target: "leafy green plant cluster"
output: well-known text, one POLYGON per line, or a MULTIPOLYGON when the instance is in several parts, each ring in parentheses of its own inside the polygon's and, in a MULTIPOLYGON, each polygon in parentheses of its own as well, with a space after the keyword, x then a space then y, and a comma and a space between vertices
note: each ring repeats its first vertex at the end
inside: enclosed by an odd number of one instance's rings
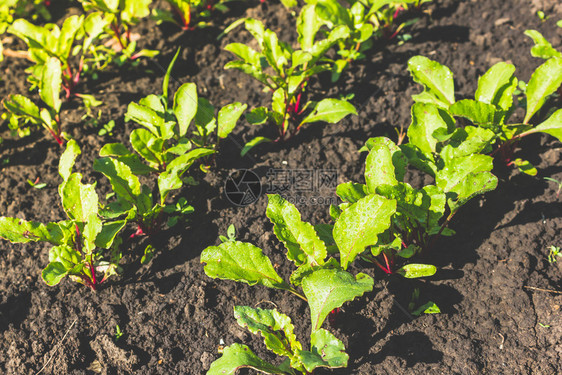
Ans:
POLYGON ((278 195, 270 195, 266 214, 274 226, 273 230, 278 239, 285 245, 287 259, 295 264, 296 268, 287 282, 277 273, 270 260, 261 249, 249 243, 228 240, 217 246, 211 246, 204 250, 201 256, 205 272, 209 277, 225 279, 287 291, 307 302, 310 312, 311 331, 310 336, 310 349, 306 350, 293 332, 294 327, 290 318, 274 309, 264 309, 237 305, 233 310, 238 324, 253 333, 262 335, 267 348, 277 355, 287 358, 279 365, 273 365, 254 354, 248 346, 241 344, 234 344, 225 348, 222 357, 212 364, 207 374, 233 374, 238 368, 252 368, 267 374, 308 374, 318 367, 336 368, 347 366, 348 357, 342 342, 322 326, 330 312, 372 290, 374 281, 370 276, 360 273, 354 276, 345 269, 355 256, 348 252, 351 241, 357 240, 355 232, 341 225, 333 230, 333 238, 330 226, 321 225, 315 226, 301 220, 301 216, 296 207, 278 195), (341 263, 333 256, 339 252, 341 263))
MULTIPOLYGON (((519 82, 514 74, 516 69, 512 64, 500 62, 491 67, 478 81, 478 86, 473 99, 455 100, 453 76, 451 71, 445 66, 421 56, 411 58, 408 64, 409 69, 415 81, 423 85, 424 91, 413 98, 416 103, 430 106, 439 112, 446 124, 455 124, 454 119, 460 119, 471 126, 458 129, 475 129, 481 139, 485 140, 486 146, 482 151, 494 155, 498 154, 507 164, 517 166, 521 171, 532 175, 536 175, 536 169, 527 161, 512 156, 519 140, 526 136, 540 132, 562 139, 562 110, 546 111, 545 104, 562 84, 562 58, 552 56, 535 70, 526 86, 524 97, 525 113, 522 120, 509 122, 516 108, 514 104, 514 94, 519 82)), ((428 131, 437 139, 445 139, 449 137, 442 122, 434 124, 428 131)))
POLYGON ((229 9, 229 3, 237 0, 221 0, 217 1, 205 0, 166 0, 169 6, 169 9, 154 8, 152 12, 152 16, 158 23, 165 22, 170 22, 175 24, 185 30, 192 30, 209 26, 213 11, 217 10, 225 14, 229 9))
POLYGON ((351 63, 365 57, 364 53, 372 48, 374 39, 394 39, 404 28, 417 22, 420 18, 403 19, 402 14, 410 10, 420 10, 422 5, 431 0, 415 0, 395 1, 389 0, 347 1, 349 6, 345 6, 336 0, 320 0, 316 1, 308 1, 302 12, 307 14, 310 20, 307 25, 317 31, 318 36, 325 37, 335 29, 344 27, 349 33, 337 41, 337 58, 326 58, 325 61, 331 63, 332 82, 337 81, 345 68, 351 63))
POLYGON ((120 269, 118 264, 121 257, 119 247, 121 240, 118 236, 119 232, 125 227, 126 220, 118 219, 106 219, 101 217, 99 199, 98 195, 95 190, 95 184, 84 184, 80 173, 72 171, 76 159, 80 153, 80 149, 75 141, 71 139, 60 159, 59 168, 59 174, 63 180, 58 189, 63 209, 68 217, 64 220, 46 223, 46 224, 9 217, 0 217, 0 237, 15 243, 40 242, 46 242, 52 245, 49 254, 49 262, 42 272, 42 277, 46 284, 52 286, 57 284, 66 276, 95 290, 109 277, 118 273, 120 269), (103 276, 99 277, 100 272, 103 276))
POLYGON ((356 114, 355 108, 347 100, 327 98, 317 102, 309 99, 306 89, 309 80, 312 76, 329 69, 329 65, 321 63, 323 56, 338 40, 346 36, 347 31, 343 27, 335 29, 326 39, 314 43, 314 37, 317 31, 310 27, 309 13, 302 12, 297 27, 300 49, 293 49, 290 45, 279 40, 275 32, 264 27, 263 23, 254 19, 245 19, 244 26, 258 42, 259 51, 241 43, 231 43, 224 48, 239 58, 226 64, 225 69, 237 69, 249 75, 264 85, 268 91, 272 92, 272 101, 271 108, 263 107, 254 108, 245 117, 252 126, 272 123, 276 125, 279 135, 275 141, 264 137, 257 137, 249 141, 242 151, 242 156, 251 148, 259 143, 285 140, 298 133, 305 124, 316 122, 336 123, 349 114, 356 114))

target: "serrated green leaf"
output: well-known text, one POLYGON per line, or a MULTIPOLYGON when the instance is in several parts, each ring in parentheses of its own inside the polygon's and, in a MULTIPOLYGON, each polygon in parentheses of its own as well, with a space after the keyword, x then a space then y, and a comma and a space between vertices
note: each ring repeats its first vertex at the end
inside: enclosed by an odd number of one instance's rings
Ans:
POLYGON ((273 374, 286 375, 287 372, 273 365, 272 365, 258 357, 246 345, 238 344, 233 344, 224 348, 222 356, 211 364, 211 366, 207 372, 207 375, 235 375, 238 369, 245 368, 250 368, 268 374, 273 374))
POLYGON ((334 309, 340 307, 345 303, 363 295, 364 293, 372 290, 375 281, 369 276, 361 273, 355 277, 346 271, 335 269, 321 269, 310 274, 302 280, 302 288, 304 293, 307 298, 311 312, 312 332, 316 331, 321 328, 322 324, 330 312, 334 309))
POLYGON ((368 195, 343 210, 335 224, 333 233, 335 241, 340 251, 340 261, 343 269, 347 269, 347 267, 358 255, 364 251, 367 246, 375 245, 378 240, 378 235, 382 233, 390 227, 390 220, 396 209, 396 201, 387 199, 383 197, 375 195, 368 195))
POLYGON ((298 267, 305 262, 312 265, 322 265, 327 255, 325 243, 321 241, 312 225, 301 220, 301 215, 295 206, 278 195, 268 195, 267 216, 274 225, 274 232, 278 239, 283 242, 288 251, 287 254, 288 259, 292 260, 298 267))
POLYGON ((289 287, 278 274, 273 267, 269 259, 263 254, 262 250, 252 244, 235 241, 236 242, 226 242, 216 246, 207 247, 201 254, 201 262, 205 263, 204 270, 209 277, 214 278, 227 279, 246 283, 250 285, 258 284, 273 288, 286 289, 289 287))
POLYGON ((537 68, 531 77, 527 85, 526 93, 527 97, 527 111, 523 122, 527 124, 533 115, 542 107, 548 96, 555 92, 562 83, 562 58, 551 58, 537 68))
POLYGON ((313 108, 312 112, 301 121, 301 125, 307 123, 318 122, 320 121, 334 124, 338 122, 349 114, 357 114, 355 107, 350 103, 344 100, 334 99, 323 99, 313 108))
POLYGON ((291 357, 298 351, 303 349, 301 343, 297 341, 294 331, 294 327, 289 317, 275 310, 257 308, 253 308, 246 306, 234 306, 234 315, 239 325, 246 328, 251 332, 255 334, 261 334, 264 339, 266 347, 277 355, 291 357))
MULTIPOLYGON (((455 102, 453 75, 449 68, 423 56, 413 56, 408 62, 408 68, 415 82, 424 86, 424 91, 425 97, 434 102, 441 107, 446 108, 455 102)), ((412 96, 415 101, 425 101, 421 95, 412 96)))
POLYGON ((218 138, 226 138, 231 133, 239 119, 243 113, 247 108, 247 104, 243 104, 239 102, 235 102, 228 105, 220 109, 217 119, 218 125, 218 138))
POLYGON ((174 101, 173 108, 174 114, 178 122, 178 136, 183 137, 186 133, 192 120, 194 119, 198 109, 198 99, 197 88, 194 83, 185 83, 177 90, 174 96, 174 101))
POLYGON ((424 264, 409 264, 402 267, 395 272, 406 278, 416 278, 432 276, 436 273, 437 269, 434 265, 424 264))

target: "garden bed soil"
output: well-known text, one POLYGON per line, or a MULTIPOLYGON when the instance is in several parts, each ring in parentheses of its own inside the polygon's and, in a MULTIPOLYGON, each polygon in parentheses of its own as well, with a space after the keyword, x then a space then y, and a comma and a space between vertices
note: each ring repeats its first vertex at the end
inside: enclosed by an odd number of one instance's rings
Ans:
MULTIPOLYGON (((409 57, 421 54, 449 66, 455 74, 458 97, 468 97, 476 90, 477 78, 498 60, 514 62, 518 77, 526 81, 541 61, 530 56, 531 41, 522 33, 529 28, 540 30, 558 49, 562 44, 562 31, 554 25, 562 16, 562 7, 555 1, 463 1, 443 0, 427 7, 432 12, 409 30, 413 38, 405 44, 381 43, 331 87, 327 76, 312 85, 315 95, 346 95, 352 93, 359 115, 330 126, 312 125, 285 144, 261 145, 240 159, 238 146, 257 134, 266 136, 270 130, 240 126, 222 145, 209 173, 193 172, 200 185, 187 187, 180 192, 196 209, 187 222, 148 238, 126 240, 125 273, 95 293, 67 279, 55 287, 45 286, 39 274, 48 261, 48 248, 40 244, 15 245, 3 241, 0 261, 0 373, 8 374, 84 374, 203 374, 219 355, 219 347, 237 342, 249 344, 260 356, 271 359, 260 338, 240 329, 233 316, 233 305, 276 307, 295 321, 297 336, 304 340, 310 328, 309 314, 303 302, 283 292, 207 278, 198 256, 205 247, 215 244, 232 222, 238 230, 238 239, 251 242, 264 249, 284 278, 292 271, 265 215, 266 196, 246 207, 233 206, 224 195, 224 182, 232 171, 247 168, 255 171, 266 185, 270 169, 291 170, 336 171, 338 181, 363 181, 364 156, 357 151, 369 137, 385 135, 395 139, 395 130, 410 123, 411 95, 421 90, 411 79, 406 68, 409 57), (139 257, 149 240, 160 250, 149 266, 140 266, 139 257), (541 8, 550 18, 543 23, 534 13, 541 8), (124 334, 115 340, 116 324, 124 334)), ((336 316, 332 329, 345 344, 350 357, 348 369, 316 371, 320 374, 557 374, 562 373, 562 294, 540 290, 562 290, 562 260, 551 265, 547 260, 547 247, 561 246, 562 208, 554 184, 541 179, 546 176, 562 180, 562 145, 551 137, 535 135, 523 140, 520 153, 538 166, 538 176, 531 177, 498 165, 496 171, 500 179, 498 189, 470 202, 451 223, 457 235, 441 239, 420 259, 439 266, 435 277, 415 281, 385 276, 366 264, 357 264, 352 272, 366 272, 376 278, 374 291, 351 303, 336 316), (405 311, 415 287, 420 290, 420 302, 434 301, 443 313, 413 317, 405 311)), ((219 27, 184 32, 147 21, 139 26, 143 47, 160 49, 162 55, 131 70, 111 70, 96 80, 89 79, 81 89, 103 100, 101 125, 114 118, 117 125, 112 136, 97 136, 98 128, 81 120, 83 111, 71 102, 63 112, 64 129, 77 139, 83 150, 76 167, 88 182, 98 181, 100 193, 107 192, 107 181, 90 169, 102 144, 127 140, 133 125, 122 120, 128 103, 149 94, 160 93, 163 71, 179 46, 183 49, 173 73, 172 90, 185 82, 196 82, 200 93, 218 107, 234 101, 248 102, 251 108, 270 101, 259 85, 238 72, 222 70, 231 55, 222 49, 228 42, 250 42, 249 33, 239 30, 216 42, 219 27)), ((37 132, 24 139, 6 138, 0 148, 0 214, 45 222, 64 219, 56 188, 60 182, 57 169, 61 149, 45 133, 37 132), (48 186, 43 189, 32 189, 26 180, 38 178, 48 186)), ((280 4, 269 2, 238 9, 221 21, 226 24, 243 15, 262 19, 285 40, 295 42, 294 19, 280 4)), ((23 72, 28 62, 8 57, 2 64, 1 95, 27 91, 23 72)), ((328 205, 309 203, 316 193, 298 193, 309 202, 299 205, 304 219, 314 223, 329 222, 328 205)), ((407 180, 417 185, 425 178, 413 171, 407 180)), ((321 193, 333 199, 334 190, 321 193)))

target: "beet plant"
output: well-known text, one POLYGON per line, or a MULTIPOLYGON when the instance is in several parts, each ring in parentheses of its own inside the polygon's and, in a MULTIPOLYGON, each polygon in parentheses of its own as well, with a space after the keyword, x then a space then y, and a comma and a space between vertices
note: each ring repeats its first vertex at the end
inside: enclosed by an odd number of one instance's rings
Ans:
MULTIPOLYGON (((545 107, 546 100, 562 85, 562 58, 552 56, 535 70, 526 86, 525 94, 526 110, 523 121, 510 123, 509 120, 515 109, 513 96, 519 82, 514 74, 515 68, 512 64, 500 62, 491 67, 478 81, 478 86, 473 99, 455 100, 453 75, 449 68, 422 56, 415 56, 409 60, 408 67, 415 81, 424 87, 423 92, 412 97, 417 103, 434 105, 438 111, 445 112, 447 121, 454 123, 453 118, 463 118, 473 124, 481 134, 494 134, 489 139, 490 146, 496 146, 490 151, 492 155, 500 155, 507 165, 515 165, 523 172, 534 175, 538 172, 528 161, 513 157, 515 147, 521 138, 541 131, 562 140, 562 109, 556 110, 545 119, 537 114, 545 107), (533 118, 538 125, 532 125, 533 118)), ((445 128, 437 122, 432 129, 425 129, 430 132, 437 131, 436 138, 443 139, 449 136, 436 128, 445 128)))
POLYGON ((62 102, 61 92, 64 92, 64 98, 68 100, 74 97, 80 98, 87 109, 100 103, 93 96, 77 92, 76 88, 80 80, 87 59, 87 55, 102 33, 103 29, 101 14, 93 13, 86 17, 82 16, 71 16, 65 19, 61 28, 54 24, 48 24, 44 26, 36 26, 24 19, 18 19, 11 24, 7 31, 23 40, 28 45, 28 54, 35 64, 26 70, 29 74, 28 79, 33 88, 37 88, 42 103, 37 105, 29 98, 23 95, 11 95, 2 103, 7 111, 5 117, 9 123, 9 127, 21 136, 28 135, 30 131, 29 124, 45 127, 55 139, 59 145, 63 145, 65 136, 62 132, 60 114, 62 102), (77 58, 79 62, 75 65, 71 62, 77 58))
POLYGON ((415 103, 412 109, 412 123, 408 131, 410 143, 399 146, 386 137, 370 138, 363 149, 369 151, 365 168, 365 184, 349 182, 337 186, 337 193, 344 203, 331 207, 331 215, 335 219, 334 238, 342 232, 339 228, 352 228, 360 234, 361 242, 351 242, 353 254, 373 263, 387 274, 397 273, 407 278, 430 276, 437 272, 433 265, 410 263, 400 267, 401 263, 429 247, 437 236, 454 234, 447 227, 460 208, 475 196, 494 189, 497 185, 497 178, 490 172, 493 166, 492 157, 480 153, 487 150, 492 133, 475 127, 455 130, 449 126, 447 115, 431 104, 415 103), (415 188, 403 180, 409 164, 435 178, 435 184, 415 188), (385 206, 389 207, 384 212, 389 221, 388 226, 381 232, 376 221, 368 218, 365 213, 374 214, 385 206), (440 141, 432 134, 440 133, 440 141))
POLYGON ((256 137, 248 142, 241 152, 242 156, 259 143, 286 140, 298 133, 304 125, 315 122, 337 123, 347 115, 356 113, 355 108, 346 100, 327 98, 318 102, 310 100, 306 89, 310 78, 319 73, 330 69, 330 65, 320 62, 326 53, 339 40, 348 36, 349 30, 344 26, 336 28, 322 41, 314 41, 316 32, 313 15, 303 11, 299 17, 299 21, 297 26, 300 49, 294 49, 286 43, 279 40, 275 32, 265 28, 260 21, 253 19, 245 19, 245 27, 259 43, 259 51, 240 43, 231 43, 224 48, 239 58, 224 65, 226 69, 237 69, 249 75, 264 85, 272 94, 271 108, 259 107, 254 109, 246 115, 247 121, 254 126, 273 122, 278 129, 278 138, 274 140, 264 137, 256 137))
POLYGON ((170 22, 176 24, 184 30, 193 30, 196 28, 200 28, 209 26, 209 20, 214 10, 225 12, 229 10, 227 4, 234 0, 221 0, 217 1, 209 0, 166 0, 170 7, 170 10, 157 8, 152 11, 152 16, 158 23, 165 22, 170 22))
POLYGON ((79 0, 86 12, 93 11, 97 14, 101 14, 101 18, 103 21, 103 31, 114 40, 114 44, 109 48, 102 45, 97 46, 94 52, 97 66, 105 66, 110 62, 115 62, 118 66, 137 59, 140 57, 154 57, 160 52, 146 49, 136 51, 137 44, 135 35, 130 31, 141 19, 150 15, 149 6, 153 0, 122 0, 118 1, 110 0, 79 0))
POLYGON ((211 136, 216 134, 217 138, 226 138, 245 109, 245 105, 234 103, 223 107, 215 119, 214 109, 204 98, 198 98, 196 85, 191 83, 183 84, 174 95, 172 104, 168 95, 168 84, 173 62, 169 67, 163 82, 163 94, 159 96, 152 94, 140 100, 129 104, 126 117, 141 126, 130 133, 130 141, 133 152, 121 143, 105 144, 100 151, 101 158, 95 161, 94 169, 108 178, 116 194, 115 199, 109 206, 108 214, 125 216, 138 225, 138 234, 152 234, 158 231, 163 223, 163 213, 173 217, 168 223, 176 223, 179 217, 194 210, 184 201, 176 202, 167 206, 166 201, 170 192, 180 189, 187 180, 184 176, 189 168, 198 160, 214 153, 216 144, 211 142, 211 136), (155 191, 140 183, 139 176, 153 176, 157 179, 155 191))
MULTIPOLYGON (((329 246, 332 237, 325 233, 325 226, 314 226, 301 220, 300 214, 296 207, 277 195, 270 195, 266 214, 274 225, 273 231, 287 249, 286 257, 297 267, 287 282, 277 273, 270 260, 261 249, 249 243, 228 240, 217 246, 208 247, 202 252, 201 259, 206 274, 213 278, 225 279, 287 291, 306 301, 310 309, 311 318, 310 350, 305 350, 300 342, 296 340, 290 318, 278 311, 240 306, 235 306, 234 311, 238 324, 256 334, 260 333, 264 338, 266 347, 278 355, 286 358, 280 365, 276 366, 256 356, 247 345, 233 344, 224 349, 223 356, 213 363, 207 374, 234 374, 238 368, 252 368, 267 374, 308 374, 320 367, 334 368, 347 366, 348 357, 342 342, 321 326, 332 311, 372 290, 374 281, 370 276, 360 273, 355 276, 345 270, 357 254, 348 251, 352 242, 361 242, 361 235, 353 229, 340 226, 341 236, 334 235, 335 246, 329 246), (339 252, 341 264, 333 255, 339 252)), ((374 221, 381 222, 377 229, 381 234, 388 225, 387 220, 373 212, 365 212, 374 221)))
POLYGON ((336 0, 321 0, 317 1, 308 1, 309 5, 303 8, 303 13, 310 13, 309 17, 316 19, 308 25, 317 31, 319 35, 326 34, 339 27, 345 27, 349 32, 347 36, 338 40, 337 44, 338 50, 336 59, 324 59, 332 64, 332 81, 336 82, 344 70, 353 62, 365 58, 364 53, 372 47, 374 38, 383 38, 392 39, 404 28, 418 21, 417 18, 397 24, 397 20, 402 11, 408 10, 408 6, 418 9, 425 1, 378 1, 374 0, 364 1, 348 1, 349 7, 344 6, 336 0))
POLYGON ((58 222, 42 223, 9 217, 0 217, 0 237, 13 243, 46 242, 52 245, 49 254, 49 263, 43 270, 41 275, 46 284, 53 286, 57 284, 66 276, 95 290, 111 276, 119 272, 119 261, 121 257, 119 246, 121 242, 120 238, 116 237, 126 224, 126 220, 104 219, 100 215, 98 195, 95 190, 95 184, 82 184, 82 174, 72 171, 75 160, 80 153, 80 149, 74 140, 70 140, 59 162, 59 173, 63 180, 58 189, 64 211, 68 218, 58 222))

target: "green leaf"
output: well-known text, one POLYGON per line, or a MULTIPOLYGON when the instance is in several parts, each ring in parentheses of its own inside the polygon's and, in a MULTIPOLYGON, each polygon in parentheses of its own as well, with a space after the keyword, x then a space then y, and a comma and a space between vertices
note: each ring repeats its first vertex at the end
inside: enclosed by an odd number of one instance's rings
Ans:
POLYGON ((84 245, 82 251, 86 254, 91 254, 95 247, 95 240, 98 235, 102 230, 102 224, 100 219, 97 215, 97 212, 93 212, 88 216, 87 221, 82 234, 83 240, 84 245))
POLYGON ((238 344, 233 344, 224 348, 222 357, 212 363, 206 375, 235 375, 238 369, 245 368, 250 368, 268 374, 273 374, 286 375, 287 372, 273 365, 272 365, 258 357, 246 345, 238 344))
POLYGON ((40 124, 42 121, 40 117, 39 108, 28 98, 22 95, 17 94, 15 95, 10 95, 3 103, 5 108, 10 112, 16 115, 21 116, 30 116, 36 124, 40 124))
POLYGON ((169 81, 172 71, 172 70, 178 57, 180 53, 181 48, 179 46, 178 49, 175 54, 170 63, 168 66, 166 73, 163 80, 162 87, 162 93, 163 100, 166 104, 167 107, 168 103, 169 81))
POLYGON ((139 197, 141 194, 141 186, 137 176, 133 175, 130 168, 125 164, 112 158, 104 157, 94 161, 94 170, 105 175, 109 180, 114 192, 119 196, 135 206, 141 204, 141 211, 145 212, 151 208, 145 205, 142 205, 143 200, 139 197))
POLYGON ((248 122, 252 125, 261 125, 266 123, 268 119, 268 109, 265 107, 258 107, 253 109, 249 112, 245 114, 245 117, 248 122))
POLYGON ((63 23, 61 30, 60 35, 57 39, 57 48, 56 46, 57 56, 63 61, 68 60, 73 44, 77 34, 82 27, 84 19, 84 16, 73 15, 66 18, 63 23))
POLYGON ((396 209, 396 201, 387 199, 383 197, 375 195, 368 195, 345 209, 340 215, 334 226, 333 235, 340 252, 340 262, 344 270, 358 255, 364 251, 367 246, 375 245, 378 240, 378 235, 382 233, 390 227, 390 220, 396 209))
POLYGON ((47 266, 42 272, 41 274, 44 281, 47 285, 52 286, 57 285, 69 272, 63 264, 59 262, 50 262, 47 266))
POLYGON ((528 175, 535 176, 536 176, 538 172, 536 168, 528 161, 520 158, 515 158, 517 159, 513 160, 513 164, 517 167, 519 171, 528 175))
POLYGON ((246 328, 251 332, 255 334, 262 334, 266 347, 277 355, 291 357, 298 351, 303 349, 301 343, 297 341, 294 331, 294 327, 289 317, 274 310, 269 309, 253 308, 246 306, 234 306, 234 315, 239 325, 246 328))
POLYGON ((320 329, 311 333, 311 351, 301 351, 299 354, 299 359, 308 372, 312 373, 314 369, 319 367, 338 368, 347 367, 347 364, 349 357, 345 352, 345 345, 331 333, 324 329, 320 329))
POLYGON ((63 207, 68 216, 73 220, 86 223, 89 219, 91 215, 97 215, 98 211, 98 197, 94 185, 90 184, 85 185, 81 183, 82 175, 79 173, 72 173, 64 183, 60 185, 60 193, 63 207))
POLYGON ((389 138, 382 137, 372 139, 370 150, 366 160, 365 173, 366 184, 369 192, 374 193, 377 187, 385 184, 393 186, 397 184, 399 180, 403 180, 406 170, 407 160, 403 153, 389 138))
POLYGON ((340 198, 343 202, 354 203, 368 195, 368 191, 367 186, 363 184, 359 184, 351 182, 346 182, 348 183, 343 183, 338 185, 336 189, 336 193, 340 198))
POLYGON ((473 124, 485 127, 499 126, 501 119, 506 113, 502 110, 497 110, 495 105, 469 99, 463 99, 453 104, 449 109, 452 115, 466 118, 470 120, 473 124))
POLYGON ((307 51, 311 50, 314 45, 316 35, 323 23, 319 20, 315 10, 315 5, 309 4, 302 8, 302 9, 297 20, 297 24, 298 40, 300 46, 303 51, 307 51))
POLYGON ((546 120, 534 128, 533 131, 538 131, 546 133, 551 135, 555 137, 562 142, 562 109, 558 109, 546 120))
POLYGON ((224 49, 232 53, 236 56, 241 59, 246 63, 254 67, 257 71, 261 71, 261 64, 260 60, 263 55, 252 48, 244 44, 240 43, 229 43, 224 49))
POLYGON ((0 237, 1 237, 13 243, 44 242, 49 242, 53 244, 58 244, 62 239, 63 235, 60 229, 55 223, 47 226, 38 222, 26 221, 22 219, 9 217, 0 217, 0 237))
POLYGON ((126 220, 119 220, 115 221, 109 222, 104 223, 102 228, 95 240, 95 245, 100 248, 109 249, 112 245, 114 240, 117 235, 125 226, 127 222, 126 220))
POLYGON ((266 137, 259 136, 254 138, 250 141, 246 143, 240 153, 241 158, 242 157, 246 155, 251 149, 261 143, 268 142, 272 142, 272 140, 266 137))
POLYGON ((60 176, 62 177, 64 182, 68 179, 72 173, 72 169, 74 165, 76 158, 82 153, 77 143, 74 139, 67 142, 66 148, 60 158, 59 163, 59 168, 58 168, 60 176))
POLYGON ((155 136, 160 136, 160 129, 164 124, 164 118, 159 115, 153 110, 145 106, 140 105, 133 102, 128 105, 126 116, 126 118, 131 120, 145 127, 152 132, 155 136))
POLYGON ((185 83, 177 90, 174 96, 174 101, 173 108, 174 114, 178 122, 178 134, 181 138, 185 135, 191 122, 197 113, 198 103, 197 86, 193 83, 185 83))
POLYGON ((284 73, 285 66, 288 62, 286 57, 284 53, 284 47, 279 41, 276 33, 268 29, 266 29, 263 35, 263 39, 262 43, 263 53, 267 60, 270 66, 276 70, 278 74, 283 75, 284 73))
POLYGON ((422 313, 429 314, 436 314, 441 313, 441 311, 437 305, 434 302, 430 301, 425 304, 421 306, 417 309, 411 312, 412 315, 417 316, 421 315, 422 313))
POLYGON ((480 102, 493 105, 506 111, 512 106, 513 100, 512 94, 517 86, 517 78, 514 77, 515 69, 514 65, 503 62, 499 62, 491 67, 486 73, 479 78, 478 83, 478 87, 475 93, 475 99, 480 102))
POLYGON ((407 131, 409 142, 414 145, 425 154, 429 154, 437 152, 437 147, 438 141, 433 134, 439 129, 447 130, 448 128, 447 122, 443 118, 438 108, 434 104, 419 103, 415 103, 411 109, 412 122, 407 131))
POLYGON ((199 148, 190 151, 187 153, 179 156, 173 160, 167 165, 166 170, 158 176, 158 186, 161 197, 161 205, 164 205, 166 197, 169 191, 181 188, 183 184, 181 177, 191 166, 197 159, 213 154, 215 151, 211 149, 199 148))
POLYGON ((62 102, 60 98, 60 94, 62 82, 62 71, 60 62, 56 57, 51 57, 46 62, 43 68, 42 73, 39 90, 41 99, 51 108, 57 113, 59 113, 62 102))
POLYGON ((302 288, 304 293, 307 298, 311 312, 312 332, 316 331, 321 328, 322 324, 330 312, 336 308, 340 307, 345 303, 363 295, 364 293, 372 290, 375 281, 368 275, 360 273, 355 277, 346 271, 335 269, 321 269, 310 274, 302 280, 302 288))
POLYGON ((268 197, 267 216, 274 225, 274 232, 278 239, 283 242, 288 251, 286 256, 298 266, 306 263, 312 265, 322 265, 327 255, 326 245, 320 239, 312 225, 301 220, 301 215, 295 206, 278 195, 269 194, 268 197))
POLYGON ((395 272, 406 278, 416 278, 432 276, 436 273, 437 269, 434 265, 424 264, 409 264, 402 267, 395 272))
POLYGON ((209 277, 214 278, 227 279, 246 283, 250 285, 258 284, 273 288, 286 289, 289 287, 278 274, 273 267, 268 257, 263 254, 262 250, 252 244, 235 241, 236 242, 226 242, 216 246, 207 247, 201 254, 201 262, 206 264, 203 269, 209 277))
POLYGON ((110 156, 115 157, 131 155, 132 154, 126 146, 121 143, 109 143, 111 144, 106 144, 100 149, 99 154, 101 157, 105 157, 110 156))
POLYGON ((243 104, 239 102, 235 102, 228 105, 220 109, 217 119, 218 125, 218 138, 226 138, 231 133, 239 119, 243 113, 247 108, 247 104, 243 104))
POLYGON ((324 99, 318 102, 311 113, 303 119, 300 125, 307 123, 317 122, 321 121, 329 123, 337 123, 346 116, 350 114, 357 114, 355 107, 350 103, 344 100, 334 99, 324 99))
POLYGON ((423 56, 413 56, 408 62, 408 68, 415 82, 424 86, 424 93, 413 96, 413 98, 416 102, 428 100, 424 98, 433 98, 435 103, 441 107, 446 108, 455 102, 453 75, 449 68, 423 56))
POLYGON ((531 38, 535 44, 531 50, 531 55, 535 57, 541 58, 546 60, 552 57, 562 58, 562 53, 553 48, 551 44, 548 40, 544 38, 542 34, 535 30, 527 30, 523 33, 531 38))
POLYGON ((327 23, 329 28, 332 28, 337 25, 345 25, 351 28, 355 27, 351 19, 348 10, 344 7, 337 1, 323 0, 317 0, 316 3, 316 7, 315 9, 318 16, 327 23))
POLYGON ((150 163, 153 163, 160 166, 163 162, 163 152, 164 140, 148 130, 144 128, 139 128, 132 131, 130 135, 130 141, 134 150, 150 163))
POLYGON ((537 68, 531 77, 527 85, 526 93, 527 97, 527 111, 524 119, 524 123, 527 124, 533 115, 542 107, 548 96, 555 92, 562 83, 562 58, 551 58, 537 68))

